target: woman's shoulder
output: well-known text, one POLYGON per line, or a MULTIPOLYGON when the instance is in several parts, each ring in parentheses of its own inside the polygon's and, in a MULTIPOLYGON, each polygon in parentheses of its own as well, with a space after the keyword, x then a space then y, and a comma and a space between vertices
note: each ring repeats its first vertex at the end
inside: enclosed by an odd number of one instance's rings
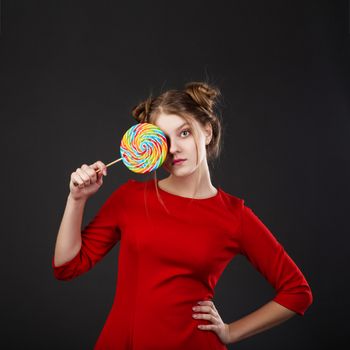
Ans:
POLYGON ((243 208, 245 204, 245 200, 237 195, 235 195, 231 193, 224 190, 220 187, 220 191, 222 195, 222 199, 226 204, 229 208, 234 209, 241 209, 243 208))
POLYGON ((120 184, 115 187, 111 194, 111 197, 119 197, 125 193, 130 191, 131 190, 134 183, 132 179, 126 179, 128 180, 124 181, 120 184))

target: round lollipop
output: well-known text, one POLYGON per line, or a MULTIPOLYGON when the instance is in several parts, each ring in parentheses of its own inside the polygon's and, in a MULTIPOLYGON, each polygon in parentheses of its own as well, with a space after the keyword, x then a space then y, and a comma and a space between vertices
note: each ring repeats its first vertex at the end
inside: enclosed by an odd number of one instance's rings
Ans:
MULTIPOLYGON (((166 137, 163 131, 155 125, 150 123, 138 123, 127 130, 122 138, 120 145, 120 152, 121 158, 118 159, 106 165, 107 167, 122 160, 125 166, 130 170, 136 173, 147 173, 157 169, 157 168, 161 166, 166 158, 168 150, 168 146, 166 137)), ((99 168, 96 172, 97 173, 101 172, 99 168)))
POLYGON ((121 140, 120 151, 121 158, 125 166, 130 170, 136 173, 147 173, 156 169, 162 165, 167 155, 168 147, 166 137, 163 131, 152 123, 139 123, 128 129, 121 140))

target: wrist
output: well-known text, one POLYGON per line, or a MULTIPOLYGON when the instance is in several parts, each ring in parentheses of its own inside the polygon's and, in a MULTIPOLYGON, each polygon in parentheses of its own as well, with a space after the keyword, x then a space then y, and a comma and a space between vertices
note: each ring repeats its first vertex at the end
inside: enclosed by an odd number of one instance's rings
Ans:
POLYGON ((233 323, 228 324, 229 334, 229 343, 232 344, 237 343, 239 340, 239 336, 236 327, 235 322, 231 322, 233 323))
POLYGON ((85 202, 86 204, 88 198, 85 197, 77 198, 74 197, 71 192, 70 192, 68 196, 67 201, 72 203, 76 205, 85 205, 85 202))

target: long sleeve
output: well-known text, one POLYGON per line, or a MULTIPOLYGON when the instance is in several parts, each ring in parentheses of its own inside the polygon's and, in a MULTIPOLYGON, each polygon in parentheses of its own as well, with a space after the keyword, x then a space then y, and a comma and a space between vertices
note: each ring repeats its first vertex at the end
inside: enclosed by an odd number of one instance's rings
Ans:
POLYGON ((88 271, 108 253, 121 238, 121 220, 123 216, 123 202, 126 183, 124 183, 110 195, 92 220, 84 228, 81 232, 82 242, 80 251, 69 261, 59 266, 55 266, 54 261, 54 255, 52 258, 52 267, 55 278, 61 280, 70 280, 88 271))
POLYGON ((313 302, 313 296, 310 287, 303 274, 295 263, 286 252, 281 244, 270 231, 254 213, 252 210, 243 203, 240 242, 241 252, 275 289, 276 295, 272 300, 293 311, 302 316, 306 310, 313 302))

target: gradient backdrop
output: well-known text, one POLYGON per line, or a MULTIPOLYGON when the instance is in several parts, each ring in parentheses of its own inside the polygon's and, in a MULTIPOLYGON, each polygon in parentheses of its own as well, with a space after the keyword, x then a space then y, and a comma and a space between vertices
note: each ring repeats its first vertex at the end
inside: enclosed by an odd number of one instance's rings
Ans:
MULTIPOLYGON (((131 108, 151 94, 155 95, 170 88, 182 88, 187 81, 207 80, 219 86, 223 95, 220 108, 224 121, 224 149, 213 170, 213 184, 245 200, 279 240, 303 272, 313 291, 314 302, 303 317, 297 316, 276 327, 228 347, 232 349, 333 349, 348 337, 349 289, 349 230, 347 216, 349 211, 350 51, 349 5, 347 1, 130 1, 1 1, 0 68, 0 100, 2 161, 1 212, 1 341, 9 349, 92 349, 113 302, 119 245, 88 273, 68 283, 55 280, 51 268, 55 241, 69 191, 70 174, 84 163, 90 164, 98 160, 108 163, 119 158, 119 143, 124 132, 135 123, 131 115, 131 108)), ((224 322, 229 323, 260 307, 274 296, 274 289, 241 255, 230 263, 218 283, 214 301, 224 322)), ((88 201, 84 217, 85 226, 114 189, 129 178, 148 179, 147 175, 133 174, 120 162, 109 168, 103 187, 88 201)), ((161 169, 157 176, 166 175, 161 169)))

